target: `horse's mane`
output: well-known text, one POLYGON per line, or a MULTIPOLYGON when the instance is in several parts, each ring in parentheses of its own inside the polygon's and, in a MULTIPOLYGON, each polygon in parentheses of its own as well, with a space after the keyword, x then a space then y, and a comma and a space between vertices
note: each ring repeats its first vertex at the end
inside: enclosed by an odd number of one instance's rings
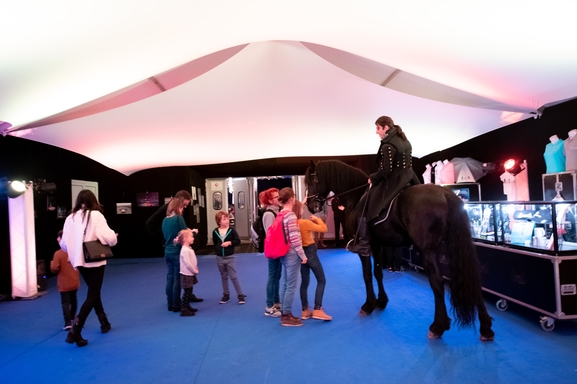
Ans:
POLYGON ((324 160, 316 163, 316 170, 318 177, 320 190, 338 192, 345 191, 367 183, 368 175, 359 169, 337 160, 324 160))

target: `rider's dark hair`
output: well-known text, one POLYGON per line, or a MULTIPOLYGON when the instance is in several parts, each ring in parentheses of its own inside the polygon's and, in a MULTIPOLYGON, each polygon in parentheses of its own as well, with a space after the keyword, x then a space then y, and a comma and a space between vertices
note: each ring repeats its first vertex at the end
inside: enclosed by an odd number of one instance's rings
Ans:
POLYGON ((375 124, 380 126, 383 127, 387 126, 391 129, 396 127, 398 135, 404 140, 407 140, 406 136, 403 131, 401 127, 399 125, 395 125, 393 119, 387 116, 381 116, 376 120, 375 124))

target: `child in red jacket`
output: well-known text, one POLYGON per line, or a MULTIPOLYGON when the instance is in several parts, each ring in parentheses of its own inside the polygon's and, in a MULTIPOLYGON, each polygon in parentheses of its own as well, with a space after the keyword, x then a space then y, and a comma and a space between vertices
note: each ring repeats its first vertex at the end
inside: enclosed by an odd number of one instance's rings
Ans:
MULTIPOLYGON (((61 302, 64 319, 64 330, 69 330, 72 326, 72 322, 76 316, 77 304, 77 291, 80 285, 79 272, 73 268, 69 260, 67 253, 60 248, 54 255, 50 265, 50 268, 53 273, 57 274, 57 283, 58 289, 61 295, 61 302)), ((57 242, 60 243, 63 231, 59 230, 57 238, 57 242)))

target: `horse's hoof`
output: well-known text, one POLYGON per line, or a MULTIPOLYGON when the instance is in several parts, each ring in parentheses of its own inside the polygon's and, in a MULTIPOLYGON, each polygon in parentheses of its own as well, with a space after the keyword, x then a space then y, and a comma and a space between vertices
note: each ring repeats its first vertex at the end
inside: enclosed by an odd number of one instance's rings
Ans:
POLYGON ((362 309, 359 312, 359 316, 367 316, 371 314, 367 312, 362 309))
POLYGON ((441 337, 441 335, 438 335, 432 332, 433 331, 428 331, 427 338, 430 339, 440 339, 441 337))
POLYGON ((494 336, 490 337, 486 337, 482 335, 480 337, 480 341, 484 341, 482 342, 489 341, 494 341, 494 336))

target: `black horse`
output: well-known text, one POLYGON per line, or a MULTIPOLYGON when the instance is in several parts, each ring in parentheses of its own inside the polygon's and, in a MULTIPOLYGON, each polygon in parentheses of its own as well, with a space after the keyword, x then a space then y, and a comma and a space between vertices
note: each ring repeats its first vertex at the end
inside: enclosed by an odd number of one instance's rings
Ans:
MULTIPOLYGON (((461 200, 452 191, 437 185, 427 184, 411 186, 399 194, 393 201, 389 209, 382 213, 370 227, 372 255, 379 254, 377 247, 384 245, 396 247, 413 245, 423 258, 425 271, 434 294, 435 304, 434 320, 429 329, 428 338, 440 338, 449 328, 452 320, 448 317, 444 297, 444 279, 439 269, 439 262, 449 264, 451 278, 449 282, 453 312, 459 326, 474 326, 477 311, 480 323, 480 339, 484 341, 493 340, 492 319, 487 312, 482 295, 478 261, 470 232, 468 218, 461 200)), ((318 212, 330 191, 337 195, 341 204, 345 207, 347 227, 349 233, 356 233, 357 211, 362 209, 359 202, 362 195, 366 190, 368 176, 360 170, 339 161, 329 160, 311 164, 306 173, 305 180, 308 190, 307 206, 311 212, 318 212)), ((375 308, 384 309, 388 301, 382 281, 382 269, 375 260, 375 274, 378 284, 378 301, 375 296, 371 273, 371 261, 369 257, 360 257, 362 264, 367 298, 361 309, 361 314, 370 314, 375 308)))

